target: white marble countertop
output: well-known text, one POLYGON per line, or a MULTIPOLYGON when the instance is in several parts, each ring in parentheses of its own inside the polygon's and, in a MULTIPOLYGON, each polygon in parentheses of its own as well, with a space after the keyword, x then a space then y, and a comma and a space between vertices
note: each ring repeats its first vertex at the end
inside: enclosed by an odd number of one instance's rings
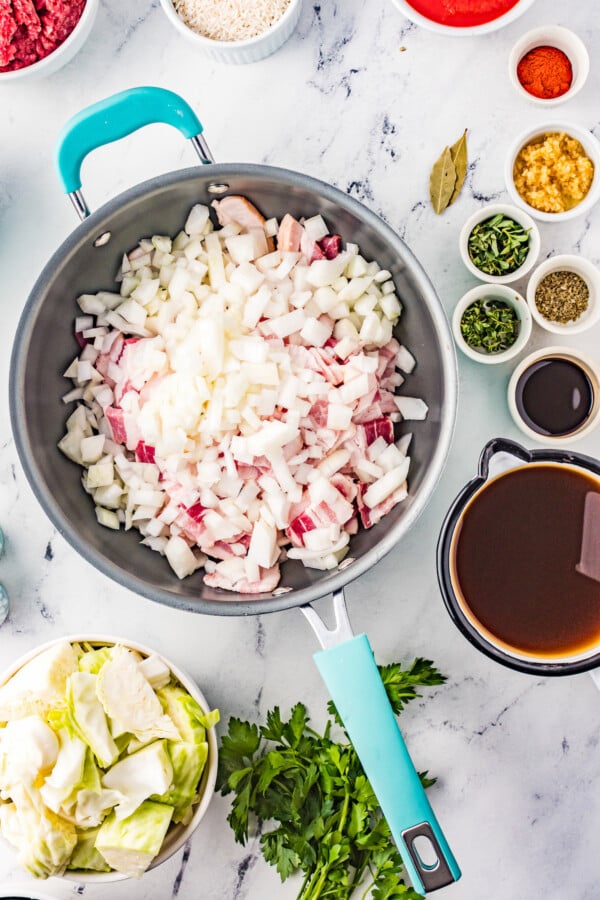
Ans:
MULTIPOLYGON (((54 139, 65 120, 85 105, 128 86, 154 84, 177 90, 197 109, 216 159, 285 165, 339 185, 384 217, 406 239, 429 273, 448 312, 474 280, 460 263, 456 242, 462 221, 486 200, 504 199, 503 161, 512 138, 531 123, 543 123, 546 113, 517 97, 507 78, 507 56, 514 41, 527 29, 544 23, 569 25, 586 41, 592 60, 590 79, 580 95, 548 117, 574 121, 600 133, 598 113, 600 39, 590 4, 540 0, 514 25, 486 37, 461 39, 433 35, 407 22, 388 1, 306 0, 296 34, 273 58, 240 69, 206 61, 168 26, 157 0, 102 0, 97 22, 87 45, 64 70, 40 82, 6 85, 0 92, 3 125, 0 146, 0 379, 7 385, 10 346, 21 307, 43 263, 76 224, 70 204, 61 196, 51 163, 54 139), (435 217, 427 201, 429 168, 445 144, 454 141, 468 126, 471 167, 462 197, 442 218, 435 217)), ((460 357, 460 414, 447 469, 430 505, 409 536, 372 571, 347 589, 354 630, 367 630, 380 662, 428 655, 449 678, 403 714, 403 729, 417 766, 439 775, 431 799, 464 873, 461 881, 443 894, 461 900, 515 898, 533 900, 598 900, 600 809, 600 699, 589 676, 550 680, 512 673, 479 654, 459 635, 445 613, 436 582, 434 554, 439 526, 449 502, 474 471, 483 444, 496 434, 520 439, 506 409, 505 390, 511 366, 484 367, 460 357)), ((0 668, 41 641, 83 630, 116 632, 155 646, 190 671, 212 702, 225 712, 253 719, 277 702, 284 708, 301 697, 318 716, 327 698, 312 659, 316 640, 297 611, 249 619, 197 617, 161 607, 125 591, 94 571, 58 536, 37 505, 20 468, 10 432, 5 389, 0 406, 0 523, 7 534, 7 552, 0 564, 0 579, 11 593, 12 613, 0 630, 0 668)), ((187 850, 139 881, 85 889, 85 897, 118 900, 177 897, 181 900, 258 900, 296 897, 297 882, 285 883, 260 859, 257 844, 236 845, 225 819, 228 802, 217 797, 187 850)), ((192 163, 190 150, 173 130, 156 126, 90 157, 84 168, 85 195, 92 208, 137 181, 192 163)), ((600 211, 588 217, 542 228, 542 254, 575 251, 599 262, 600 211)), ((23 881, 10 848, 0 842, 0 881, 23 881)), ((580 450, 600 456, 598 435, 580 443, 580 450)), ((576 342, 599 360, 595 338, 585 336, 576 342)), ((530 349, 552 341, 535 327, 530 349)))

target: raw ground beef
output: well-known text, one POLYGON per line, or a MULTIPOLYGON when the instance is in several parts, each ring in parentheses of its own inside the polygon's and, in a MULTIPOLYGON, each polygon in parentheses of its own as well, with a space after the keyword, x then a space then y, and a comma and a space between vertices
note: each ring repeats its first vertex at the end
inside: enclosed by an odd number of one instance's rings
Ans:
POLYGON ((26 67, 46 57, 65 41, 81 17, 85 4, 85 0, 0 0, 0 73, 14 70, 26 67))

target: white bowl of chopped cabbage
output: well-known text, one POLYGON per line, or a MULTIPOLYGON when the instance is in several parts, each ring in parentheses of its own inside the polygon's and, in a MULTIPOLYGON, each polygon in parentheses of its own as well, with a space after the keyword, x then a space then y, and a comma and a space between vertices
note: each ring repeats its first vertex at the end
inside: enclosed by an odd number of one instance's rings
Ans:
POLYGON ((180 849, 203 818, 214 791, 217 770, 216 711, 212 711, 194 682, 169 661, 138 642, 102 635, 75 635, 49 642, 21 657, 0 678, 0 835, 18 850, 18 863, 36 877, 61 876, 79 882, 104 882, 138 876, 163 862, 180 849))

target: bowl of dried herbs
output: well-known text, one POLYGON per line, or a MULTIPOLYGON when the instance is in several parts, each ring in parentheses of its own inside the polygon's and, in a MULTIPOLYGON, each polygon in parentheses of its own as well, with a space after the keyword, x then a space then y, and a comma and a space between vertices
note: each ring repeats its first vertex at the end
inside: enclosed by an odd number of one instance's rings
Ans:
POLYGON ((459 250, 464 263, 470 272, 480 279, 489 283, 506 284, 523 277, 535 264, 540 252, 540 237, 539 230, 531 217, 525 212, 513 206, 505 204, 490 204, 477 211, 465 223, 459 236, 459 250))
POLYGON ((469 291, 458 301, 453 314, 452 327, 455 340, 460 350, 468 357, 480 363, 493 364, 508 361, 520 353, 528 342, 532 328, 532 317, 526 301, 518 292, 504 285, 492 285, 482 284, 469 291))
POLYGON ((600 273, 594 264, 585 258, 574 254, 561 254, 549 258, 537 267, 530 278, 527 289, 527 301, 534 320, 545 330, 555 334, 575 334, 580 333, 596 325, 600 319, 600 273))

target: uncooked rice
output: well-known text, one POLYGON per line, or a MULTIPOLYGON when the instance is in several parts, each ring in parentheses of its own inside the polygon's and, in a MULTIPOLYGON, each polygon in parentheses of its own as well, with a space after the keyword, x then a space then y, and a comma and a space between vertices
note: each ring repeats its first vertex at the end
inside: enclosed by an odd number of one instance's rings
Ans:
POLYGON ((215 40, 227 42, 251 39, 260 35, 273 26, 282 17, 291 0, 174 0, 174 8, 183 21, 190 29, 203 36, 215 40))

